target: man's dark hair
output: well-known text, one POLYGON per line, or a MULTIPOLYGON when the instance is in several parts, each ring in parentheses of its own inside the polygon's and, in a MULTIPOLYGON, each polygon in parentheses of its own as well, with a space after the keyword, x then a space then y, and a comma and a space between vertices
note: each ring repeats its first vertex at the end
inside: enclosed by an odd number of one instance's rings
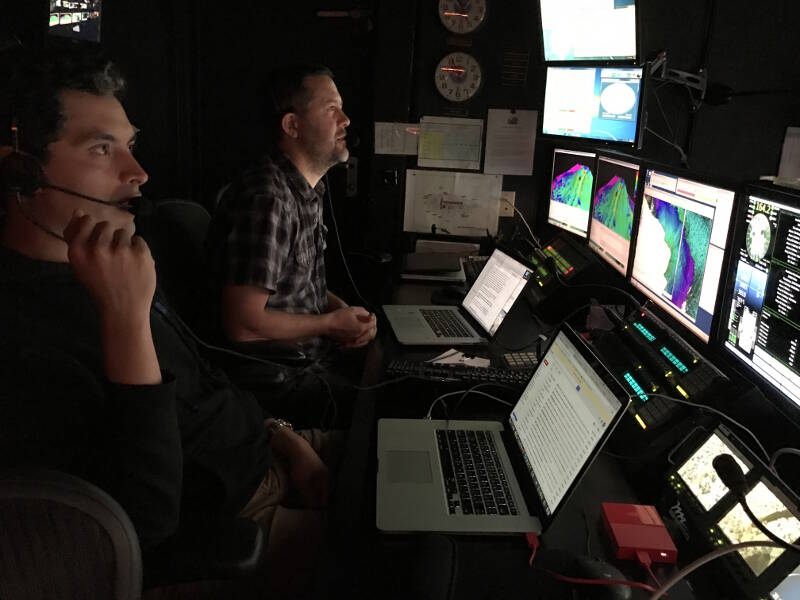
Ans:
POLYGON ((265 82, 264 93, 267 119, 273 143, 277 144, 281 137, 281 121, 284 115, 291 112, 302 112, 310 100, 310 94, 304 83, 306 78, 312 76, 326 76, 332 79, 334 78, 333 72, 326 66, 317 64, 298 64, 277 68, 269 73, 265 82))
POLYGON ((1 57, 0 73, 8 84, 0 94, 0 144, 11 144, 11 125, 17 123, 20 149, 36 157, 44 163, 47 159, 47 146, 58 138, 64 119, 60 93, 67 91, 81 91, 100 96, 112 96, 119 99, 125 87, 125 81, 116 66, 98 50, 82 47, 62 48, 52 48, 35 52, 19 48, 1 57))

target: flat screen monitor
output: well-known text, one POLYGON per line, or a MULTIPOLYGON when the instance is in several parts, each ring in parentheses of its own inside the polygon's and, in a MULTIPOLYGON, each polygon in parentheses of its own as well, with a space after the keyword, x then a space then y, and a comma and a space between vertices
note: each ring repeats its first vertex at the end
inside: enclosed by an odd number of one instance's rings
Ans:
POLYGON ((735 191, 694 181, 684 177, 648 168, 645 174, 642 206, 638 226, 631 277, 632 284, 678 321, 689 331, 705 342, 709 341, 718 300, 724 259, 735 195, 735 191))
MULTIPOLYGON (((786 542, 795 543, 800 537, 800 521, 781 496, 763 481, 759 481, 756 485, 746 496, 746 500, 754 515, 771 531, 786 542)), ((741 505, 737 504, 717 523, 719 528, 732 543, 769 539, 751 522, 741 505)), ((781 547, 751 547, 738 550, 741 556, 754 575, 759 576, 785 551, 781 547)))
POLYGON ((736 275, 729 284, 731 297, 727 312, 725 348, 800 409, 800 356, 796 353, 800 342, 800 196, 750 189, 747 196, 746 229, 737 241, 732 260, 736 275))
POLYGON ((554 67, 547 68, 542 126, 542 134, 547 135, 586 139, 632 146, 637 144, 642 103, 643 71, 641 67, 629 66, 588 66, 554 67))
POLYGON ((637 25, 635 0, 539 0, 541 22, 543 55, 545 62, 564 61, 614 61, 635 60, 637 56, 637 25))
POLYGON ((598 159, 595 189, 592 205, 591 226, 589 232, 589 246, 602 258, 623 275, 627 273, 637 194, 639 183, 639 165, 625 160, 600 155, 598 159))
POLYGON ((596 164, 596 153, 562 149, 555 149, 554 154, 548 214, 548 222, 554 225, 583 237, 587 237, 591 200, 596 164))
POLYGON ((50 0, 48 34, 84 41, 101 42, 101 9, 102 0, 50 0))

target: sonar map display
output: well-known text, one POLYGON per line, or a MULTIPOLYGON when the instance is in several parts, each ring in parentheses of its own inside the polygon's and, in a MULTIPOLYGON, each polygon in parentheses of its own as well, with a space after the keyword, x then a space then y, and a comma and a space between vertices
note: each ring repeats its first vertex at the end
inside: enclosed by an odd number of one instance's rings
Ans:
POLYGON ((580 208, 581 210, 588 211, 590 206, 593 177, 590 167, 582 164, 575 164, 572 168, 559 175, 553 180, 551 196, 552 200, 580 208))
POLYGON ((697 315, 700 295, 702 288, 711 231, 712 220, 708 218, 658 199, 648 198, 646 204, 648 210, 656 219, 663 232, 663 240, 669 251, 669 260, 664 273, 665 283, 663 291, 674 305, 681 309, 694 320, 697 315))
POLYGON ((548 216, 548 222, 564 229, 585 237, 588 231, 588 226, 596 166, 596 155, 593 153, 555 148, 554 153, 548 216))
POLYGON ((634 198, 629 194, 625 181, 620 177, 615 175, 609 182, 598 190, 595 198, 593 218, 626 240, 630 240, 634 214, 634 198))

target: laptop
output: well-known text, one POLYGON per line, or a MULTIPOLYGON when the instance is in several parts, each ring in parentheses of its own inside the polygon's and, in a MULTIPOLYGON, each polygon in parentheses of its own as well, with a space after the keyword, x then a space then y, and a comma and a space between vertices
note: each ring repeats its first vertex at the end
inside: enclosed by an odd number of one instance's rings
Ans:
POLYGON ((405 345, 465 345, 486 343, 486 339, 477 329, 481 329, 491 337, 495 334, 532 275, 532 271, 526 266, 499 250, 495 250, 462 302, 461 307, 431 305, 384 305, 383 310, 399 342, 405 345))
POLYGON ((621 418, 630 401, 630 396, 577 333, 566 325, 562 324, 505 424, 495 421, 408 419, 379 419, 377 438, 378 464, 376 506, 377 529, 387 532, 508 533, 543 532, 574 490, 621 418))

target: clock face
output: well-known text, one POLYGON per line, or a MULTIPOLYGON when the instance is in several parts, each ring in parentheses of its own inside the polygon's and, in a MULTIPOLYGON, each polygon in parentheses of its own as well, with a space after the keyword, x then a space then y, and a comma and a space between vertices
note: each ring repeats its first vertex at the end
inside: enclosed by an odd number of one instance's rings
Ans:
POLYGON ((445 99, 455 102, 463 102, 473 97, 479 89, 482 81, 482 73, 480 65, 475 58, 463 52, 455 52, 445 56, 439 63, 436 69, 435 78, 436 89, 445 99))
POLYGON ((472 32, 478 28, 484 21, 486 17, 487 0, 439 0, 438 11, 439 17, 445 28, 454 33, 459 34, 467 34, 472 32))

